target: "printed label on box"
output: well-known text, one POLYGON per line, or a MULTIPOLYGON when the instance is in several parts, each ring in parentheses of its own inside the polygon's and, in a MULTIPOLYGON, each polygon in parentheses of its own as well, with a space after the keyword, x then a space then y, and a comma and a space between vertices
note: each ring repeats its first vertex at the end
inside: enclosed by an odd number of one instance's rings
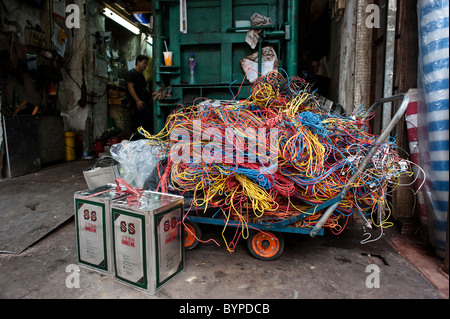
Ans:
POLYGON ((114 249, 116 276, 118 278, 145 289, 147 288, 146 269, 145 247, 144 216, 134 214, 113 209, 113 213, 114 223, 113 227, 114 239, 114 249))
POLYGON ((80 261, 102 269, 107 269, 107 262, 105 245, 104 212, 104 204, 95 204, 87 202, 78 201, 76 202, 77 212, 77 228, 79 256, 80 261))
POLYGON ((158 283, 161 284, 170 277, 178 272, 182 262, 182 247, 183 241, 181 237, 181 228, 180 224, 181 218, 181 209, 179 208, 168 213, 164 213, 156 217, 157 232, 156 233, 158 236, 157 240, 158 254, 158 283))

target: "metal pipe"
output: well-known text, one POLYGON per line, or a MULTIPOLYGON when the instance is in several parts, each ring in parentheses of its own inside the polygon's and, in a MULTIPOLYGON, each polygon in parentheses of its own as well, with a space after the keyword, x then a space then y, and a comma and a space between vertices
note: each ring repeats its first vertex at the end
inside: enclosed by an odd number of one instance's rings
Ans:
POLYGON ((278 3, 278 24, 277 28, 281 30, 282 27, 285 22, 285 1, 287 0, 279 0, 278 3))
POLYGON ((258 73, 261 74, 262 74, 262 37, 258 38, 258 73))
MULTIPOLYGON (((386 27, 386 32, 385 63, 384 86, 384 96, 391 96, 393 92, 394 65, 395 61, 395 45, 396 41, 395 37, 396 33, 397 0, 388 0, 387 16, 386 27)), ((385 103, 383 108, 382 119, 382 124, 381 128, 383 131, 391 120, 392 107, 392 103, 385 103)))
POLYGON ((325 223, 331 215, 335 210, 340 203, 340 201, 338 201, 327 209, 325 213, 324 213, 310 233, 309 233, 312 238, 316 237, 316 236, 322 228, 325 223))
MULTIPOLYGON (((159 67, 162 63, 163 49, 162 28, 163 30, 163 13, 159 1, 152 1, 153 27, 153 31, 152 33, 156 35, 153 39, 152 53, 153 63, 153 75, 152 92, 157 92, 161 87, 161 81, 162 81, 159 67)), ((158 101, 155 101, 152 106, 153 108, 153 120, 154 132, 158 132, 162 129, 164 120, 162 116, 161 108, 158 101)))
POLYGON ((366 113, 366 117, 379 105, 384 104, 384 103, 396 100, 399 100, 404 98, 404 94, 399 94, 387 98, 383 98, 378 100, 374 103, 371 106, 366 113))
POLYGON ((162 10, 160 10, 160 6, 159 1, 152 1, 152 9, 153 13, 154 25, 153 33, 155 36, 152 47, 153 51, 153 76, 154 80, 153 87, 154 91, 158 90, 160 87, 159 83, 161 82, 161 77, 159 71, 159 66, 162 62, 163 49, 162 28, 163 23, 162 16, 162 10))
POLYGON ((298 16, 299 0, 288 0, 288 11, 287 16, 289 28, 289 39, 286 45, 286 59, 287 71, 290 76, 296 76, 298 72, 298 16))
MULTIPOLYGON (((369 163, 381 146, 385 141, 400 119, 402 119, 405 112, 408 106, 410 99, 410 94, 405 94, 402 102, 398 110, 392 119, 388 124, 386 128, 379 137, 375 144, 371 149, 369 153, 358 167, 358 171, 363 171, 369 163)), ((340 203, 340 201, 329 207, 325 213, 321 217, 313 229, 311 230, 310 235, 311 237, 315 237, 319 231, 340 203)), ((358 177, 357 173, 354 173, 348 182, 339 195, 341 200, 344 199, 347 193, 352 187, 351 185, 356 181, 358 177)))

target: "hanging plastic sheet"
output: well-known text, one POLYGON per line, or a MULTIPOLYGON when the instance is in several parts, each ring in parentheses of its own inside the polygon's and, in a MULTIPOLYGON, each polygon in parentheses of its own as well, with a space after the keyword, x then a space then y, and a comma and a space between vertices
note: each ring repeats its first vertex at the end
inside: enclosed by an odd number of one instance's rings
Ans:
POLYGON ((422 192, 427 210, 427 221, 430 238, 438 256, 444 256, 446 241, 446 232, 449 190, 449 0, 418 0, 419 47, 418 102, 418 136, 420 152, 420 164, 427 176, 422 192))

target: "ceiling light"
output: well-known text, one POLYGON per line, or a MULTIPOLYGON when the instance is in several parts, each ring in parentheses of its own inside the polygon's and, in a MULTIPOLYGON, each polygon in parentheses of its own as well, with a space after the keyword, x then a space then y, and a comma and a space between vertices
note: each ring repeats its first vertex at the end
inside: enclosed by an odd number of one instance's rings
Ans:
POLYGON ((104 12, 105 16, 113 20, 119 24, 126 28, 132 32, 136 34, 140 34, 140 29, 119 15, 112 11, 108 8, 104 8, 104 12))

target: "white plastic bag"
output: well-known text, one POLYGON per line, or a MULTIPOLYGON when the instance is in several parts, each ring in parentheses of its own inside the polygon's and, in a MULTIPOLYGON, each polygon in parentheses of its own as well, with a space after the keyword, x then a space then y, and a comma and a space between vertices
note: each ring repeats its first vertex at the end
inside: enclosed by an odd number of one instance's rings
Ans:
POLYGON ((258 52, 254 52, 254 53, 242 59, 241 59, 240 63, 242 68, 246 74, 246 76, 250 83, 252 83, 260 76, 265 76, 271 71, 277 68, 279 64, 276 52, 275 51, 272 46, 267 46, 262 49, 262 54, 261 73, 258 73, 258 52))
POLYGON ((150 144, 148 140, 144 139, 139 139, 141 140, 131 141, 125 140, 120 143, 112 145, 110 149, 111 156, 120 163, 120 175, 123 179, 134 187, 141 188, 143 187, 145 181, 156 166, 156 165, 160 158, 159 157, 161 150, 160 146, 150 144))

